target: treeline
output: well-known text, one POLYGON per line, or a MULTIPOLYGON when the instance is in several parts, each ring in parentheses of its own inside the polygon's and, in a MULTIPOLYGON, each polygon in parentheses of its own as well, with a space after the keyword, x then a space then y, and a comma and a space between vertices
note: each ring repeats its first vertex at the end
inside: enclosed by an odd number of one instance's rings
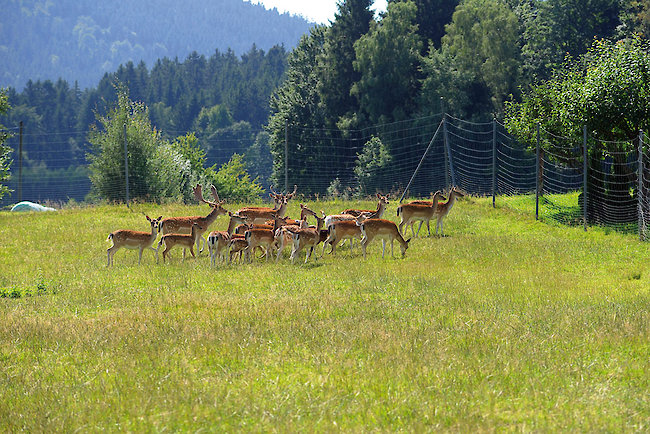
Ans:
MULTIPOLYGON (((520 101, 523 94, 535 84, 552 76, 568 57, 576 58, 585 53, 596 39, 624 40, 635 33, 648 34, 650 1, 644 0, 389 0, 387 12, 377 21, 370 10, 371 0, 347 0, 340 3, 336 18, 330 26, 313 28, 290 54, 286 80, 273 96, 270 123, 272 151, 274 156, 274 178, 279 185, 284 183, 284 138, 288 124, 290 133, 289 166, 289 185, 307 180, 314 161, 329 161, 327 178, 354 189, 362 187, 358 173, 368 173, 358 155, 385 155, 381 159, 372 159, 374 172, 380 175, 385 168, 377 167, 378 160, 388 165, 397 158, 406 159, 401 147, 402 136, 391 125, 409 119, 416 119, 444 111, 470 121, 489 121, 494 118, 503 120, 505 103, 520 101), (344 151, 333 152, 330 143, 340 143, 341 136, 347 138, 350 146, 344 151), (377 135, 381 143, 370 139, 377 135)), ((384 189, 396 188, 391 185, 380 185, 384 189)))
MULTIPOLYGON (((387 12, 376 18, 370 9, 372 0, 345 0, 338 3, 338 13, 330 25, 313 27, 288 54, 281 45, 265 51, 254 47, 243 56, 217 51, 208 58, 195 52, 182 61, 164 57, 148 69, 144 63, 126 63, 110 74, 106 74, 95 89, 84 90, 63 80, 29 82, 23 91, 8 90, 12 110, 0 122, 12 128, 21 120, 32 137, 26 155, 28 165, 57 170, 86 162, 88 126, 115 104, 115 82, 126 84, 131 100, 144 102, 153 125, 170 139, 195 132, 209 165, 225 163, 233 152, 244 154, 251 174, 284 187, 285 140, 288 136, 288 185, 315 184, 309 180, 318 166, 320 176, 337 189, 367 194, 376 189, 389 190, 401 187, 385 183, 386 167, 399 160, 418 161, 414 148, 404 149, 415 128, 423 131, 421 140, 428 141, 436 125, 430 125, 436 114, 446 112, 469 121, 503 120, 506 103, 517 102, 536 84, 551 77, 568 57, 579 58, 597 39, 622 40, 634 34, 649 34, 650 0, 389 0, 387 12)), ((321 184, 302 193, 325 193, 329 186, 321 184)), ((411 172, 415 167, 402 166, 401 170, 411 172)))
MULTIPOLYGON (((231 51, 217 52, 208 58, 193 52, 183 61, 165 58, 158 60, 150 71, 143 62, 137 65, 130 62, 119 67, 116 72, 105 75, 96 88, 84 90, 63 80, 29 82, 21 93, 10 87, 7 92, 11 109, 0 121, 6 127, 16 127, 22 120, 25 130, 23 161, 25 169, 36 168, 42 176, 48 171, 64 171, 73 166, 85 165, 88 151, 88 134, 90 126, 96 123, 96 115, 104 115, 117 101, 116 84, 124 84, 129 90, 131 99, 143 102, 149 109, 149 116, 154 126, 169 140, 193 131, 207 155, 206 165, 224 164, 234 152, 246 155, 250 171, 265 181, 269 177, 271 164, 267 136, 261 129, 268 119, 270 95, 281 82, 286 66, 287 53, 282 46, 274 46, 267 52, 254 46, 245 54, 238 57, 231 51)), ((61 200, 58 194, 51 199, 61 200)), ((11 144, 16 147, 16 136, 11 144)))
POLYGON ((3 2, 1 9, 0 44, 3 66, 0 72, 0 86, 22 88, 28 80, 55 80, 60 77, 71 82, 76 80, 82 89, 95 86, 104 73, 110 73, 129 61, 150 65, 162 58, 184 58, 191 50, 208 56, 216 49, 223 51, 230 49, 241 54, 255 44, 265 51, 278 44, 292 49, 311 24, 299 17, 283 14, 243 0, 189 0, 181 2, 170 0, 155 0, 96 2, 72 0, 10 0, 3 2))

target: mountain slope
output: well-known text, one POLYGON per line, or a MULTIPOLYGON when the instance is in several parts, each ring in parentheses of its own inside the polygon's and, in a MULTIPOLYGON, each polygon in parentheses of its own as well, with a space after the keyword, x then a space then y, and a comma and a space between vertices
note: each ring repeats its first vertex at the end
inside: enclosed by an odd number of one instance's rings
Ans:
POLYGON ((131 60, 136 64, 142 60, 150 67, 159 57, 184 58, 193 51, 207 55, 213 54, 216 49, 223 51, 230 49, 239 54, 246 52, 254 44, 265 51, 277 43, 291 49, 312 24, 302 18, 267 10, 261 6, 238 0, 152 0, 97 2, 85 0, 10 0, 4 5, 0 22, 0 56, 4 59, 0 79, 0 87, 10 86, 20 90, 28 80, 63 78, 71 82, 77 81, 81 88, 93 87, 104 74, 131 60))

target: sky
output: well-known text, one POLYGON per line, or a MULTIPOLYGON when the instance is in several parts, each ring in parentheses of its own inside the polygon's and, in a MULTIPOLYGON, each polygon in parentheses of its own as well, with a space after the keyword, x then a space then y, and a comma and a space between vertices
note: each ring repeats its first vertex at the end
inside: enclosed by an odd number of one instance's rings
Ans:
MULTIPOLYGON (((281 13, 287 12, 294 15, 300 15, 310 21, 321 24, 326 24, 333 20, 334 16, 337 11, 337 0, 247 0, 252 3, 261 4, 268 9, 276 8, 281 13)), ((375 0, 372 9, 378 12, 382 12, 386 10, 387 0, 375 0)))

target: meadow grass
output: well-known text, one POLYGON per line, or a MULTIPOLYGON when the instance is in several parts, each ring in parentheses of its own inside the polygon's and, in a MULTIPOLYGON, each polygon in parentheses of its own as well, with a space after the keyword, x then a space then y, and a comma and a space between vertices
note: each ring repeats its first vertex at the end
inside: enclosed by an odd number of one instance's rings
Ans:
MULTIPOLYGON (((445 238, 413 238, 405 258, 381 258, 381 242, 372 243, 364 261, 357 246, 351 254, 347 245, 336 254, 305 265, 290 265, 286 254, 280 262, 211 266, 206 254, 183 262, 179 250, 168 264, 156 264, 152 252, 143 253, 143 264, 138 267, 136 251, 117 251, 112 269, 106 267, 107 234, 118 228, 149 230, 141 211, 153 216, 205 215, 208 207, 173 205, 100 206, 37 214, 0 213, 0 378, 0 431, 235 431, 646 431, 650 429, 650 298, 649 246, 630 235, 540 223, 530 213, 505 205, 492 210, 490 199, 465 198, 457 203, 445 223, 445 238)), ((315 209, 334 213, 359 202, 308 202, 315 209)), ((226 219, 220 216, 212 229, 225 229, 226 219)), ((290 203, 289 216, 298 215, 298 203, 290 203)), ((391 202, 386 215, 395 220, 395 204, 391 202)), ((374 209, 374 202, 360 204, 374 209)))

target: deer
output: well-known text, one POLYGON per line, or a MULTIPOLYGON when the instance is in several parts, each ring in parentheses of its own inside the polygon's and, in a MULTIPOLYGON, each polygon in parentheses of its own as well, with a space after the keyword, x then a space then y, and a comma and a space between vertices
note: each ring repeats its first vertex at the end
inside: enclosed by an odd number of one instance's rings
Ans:
POLYGON ((386 241, 390 241, 391 247, 391 255, 394 259, 393 248, 393 243, 396 239, 400 244, 402 256, 403 258, 409 246, 410 239, 405 240, 400 233, 396 224, 390 220, 382 219, 364 219, 362 215, 357 219, 356 224, 359 225, 363 237, 361 241, 361 245, 364 259, 366 258, 366 250, 367 246, 373 239, 378 238, 382 240, 382 258, 384 257, 386 245, 386 241))
POLYGON ((284 217, 288 201, 295 196, 297 189, 297 185, 295 185, 292 193, 288 194, 276 193, 271 186, 269 196, 273 198, 276 202, 276 208, 260 207, 246 207, 238 210, 235 214, 246 219, 246 223, 251 224, 263 224, 267 221, 275 218, 275 216, 284 217))
POLYGON ((231 235, 226 231, 212 231, 209 235, 207 239, 209 254, 211 261, 211 266, 215 266, 218 259, 220 263, 225 260, 225 254, 230 245, 231 239, 231 235))
POLYGON ((196 247, 198 252, 202 252, 203 248, 199 250, 201 239, 205 248, 206 242, 203 234, 216 219, 219 215, 223 215, 229 212, 222 206, 226 201, 220 200, 215 187, 211 184, 211 192, 216 201, 212 202, 208 201, 203 198, 201 185, 198 184, 193 190, 195 198, 200 202, 206 203, 212 207, 211 213, 204 217, 199 216, 183 217, 172 217, 164 219, 160 225, 160 231, 162 235, 171 234, 189 234, 195 222, 200 227, 196 241, 196 247))
POLYGON ((249 259, 254 249, 259 246, 264 247, 266 254, 265 252, 266 261, 268 261, 271 251, 275 244, 275 233, 278 227, 279 227, 287 220, 283 217, 276 216, 274 218, 274 227, 270 229, 253 227, 247 230, 244 235, 248 245, 245 251, 246 255, 249 259))
POLYGON ((359 224, 358 226, 355 218, 354 220, 341 220, 332 222, 328 227, 329 234, 327 239, 323 243, 323 250, 321 256, 324 256, 325 250, 328 243, 331 245, 331 254, 336 254, 336 247, 338 243, 346 239, 350 239, 350 250, 352 253, 352 239, 362 239, 362 235, 359 224))
POLYGON ((387 205, 389 204, 388 197, 377 193, 376 195, 379 200, 376 210, 347 209, 341 212, 341 214, 348 214, 357 217, 360 215, 365 213, 370 214, 369 218, 380 218, 382 217, 387 205))
POLYGON ((278 250, 276 257, 276 263, 277 263, 282 253, 286 247, 293 245, 293 233, 288 229, 292 229, 295 231, 299 229, 305 229, 309 227, 306 219, 302 219, 295 224, 291 224, 287 221, 289 224, 281 226, 276 230, 275 235, 275 243, 278 250))
POLYGON ((157 253, 156 249, 152 247, 157 237, 159 225, 162 218, 162 215, 156 219, 151 219, 148 215, 144 215, 150 224, 151 228, 150 232, 128 230, 117 230, 109 234, 106 241, 112 241, 113 245, 107 250, 108 263, 107 266, 113 265, 113 258, 116 251, 123 247, 129 249, 139 249, 139 254, 138 263, 140 266, 143 250, 150 249, 157 253))
POLYGON ((302 228, 298 229, 288 228, 286 229, 293 235, 293 247, 290 258, 293 264, 301 251, 304 248, 306 252, 305 263, 307 263, 309 258, 317 244, 323 240, 321 230, 324 219, 324 212, 322 217, 320 217, 313 211, 301 204, 301 208, 305 215, 312 215, 317 221, 317 226, 314 228, 311 227, 303 229, 302 228))
POLYGON ((239 254, 240 262, 242 255, 242 251, 245 255, 244 261, 248 259, 247 253, 248 243, 245 238, 231 238, 229 245, 230 252, 229 255, 229 260, 232 264, 233 255, 239 254))
POLYGON ((429 235, 430 237, 431 235, 429 223, 434 216, 439 206, 439 199, 442 198, 442 191, 436 191, 433 195, 431 202, 421 201, 416 201, 406 204, 400 205, 397 209, 397 216, 400 217, 400 222, 398 227, 401 234, 404 234, 405 229, 402 227, 410 225, 413 238, 417 238, 424 222, 426 222, 429 235), (415 232, 413 226, 416 221, 421 221, 416 234, 415 232))
POLYGON ((448 215, 454 204, 457 198, 464 197, 464 194, 460 190, 455 187, 453 187, 450 192, 447 202, 442 203, 438 204, 435 214, 437 218, 436 229, 436 236, 438 236, 438 227, 440 227, 441 235, 444 238, 443 223, 443 219, 448 215))
POLYGON ((169 251, 176 246, 183 247, 183 262, 185 259, 185 252, 188 248, 193 257, 196 257, 193 250, 194 246, 197 242, 197 240, 200 235, 205 229, 195 222, 192 226, 190 234, 167 234, 162 236, 158 246, 158 250, 165 243, 165 249, 163 252, 163 264, 169 251))

